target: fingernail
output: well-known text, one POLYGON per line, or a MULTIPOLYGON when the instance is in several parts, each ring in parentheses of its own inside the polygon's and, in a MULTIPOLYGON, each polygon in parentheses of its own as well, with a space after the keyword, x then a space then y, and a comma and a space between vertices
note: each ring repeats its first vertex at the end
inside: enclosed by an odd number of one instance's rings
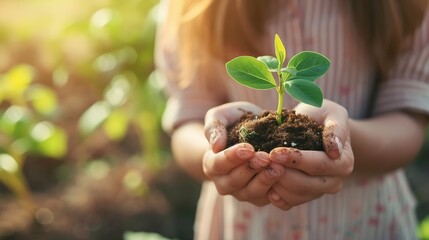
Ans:
POLYGON ((276 193, 272 191, 270 194, 270 197, 275 201, 279 201, 281 199, 279 195, 276 193))
POLYGON ((285 163, 289 160, 288 159, 287 151, 283 150, 273 150, 270 155, 271 155, 272 160, 279 163, 285 163))
POLYGON ((281 172, 279 172, 279 170, 275 168, 271 165, 270 165, 265 168, 265 169, 269 177, 274 178, 276 178, 280 176, 281 172))
POLYGON ((337 145, 340 156, 341 155, 343 150, 343 145, 340 139, 339 140, 339 136, 338 138, 336 135, 334 139, 337 145))
POLYGON ((341 156, 343 152, 343 143, 342 143, 340 138, 336 136, 334 138, 335 143, 337 146, 338 151, 338 155, 333 157, 337 158, 341 158, 341 156))
POLYGON ((241 159, 247 159, 253 156, 254 155, 254 151, 252 149, 244 148, 240 148, 236 150, 236 155, 241 159))
POLYGON ((251 159, 251 161, 249 163, 249 167, 255 170, 261 169, 262 168, 268 165, 270 161, 269 160, 269 159, 264 156, 261 156, 261 155, 251 159))
POLYGON ((211 131, 209 141, 210 145, 212 145, 218 140, 219 136, 219 132, 215 129, 211 131))

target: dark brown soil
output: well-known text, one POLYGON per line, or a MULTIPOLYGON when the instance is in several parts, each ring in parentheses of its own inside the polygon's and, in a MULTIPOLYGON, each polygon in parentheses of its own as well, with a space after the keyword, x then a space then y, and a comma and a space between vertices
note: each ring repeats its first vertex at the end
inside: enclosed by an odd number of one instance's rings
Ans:
POLYGON ((318 150, 323 151, 323 143, 322 136, 323 126, 312 120, 308 116, 300 114, 296 114, 295 111, 283 110, 282 117, 282 124, 278 125, 276 118, 276 113, 272 111, 266 111, 258 116, 248 112, 244 112, 240 120, 228 129, 228 147, 240 142, 248 142, 258 151, 264 151, 269 153, 273 148, 280 147, 290 147, 302 150, 318 150))

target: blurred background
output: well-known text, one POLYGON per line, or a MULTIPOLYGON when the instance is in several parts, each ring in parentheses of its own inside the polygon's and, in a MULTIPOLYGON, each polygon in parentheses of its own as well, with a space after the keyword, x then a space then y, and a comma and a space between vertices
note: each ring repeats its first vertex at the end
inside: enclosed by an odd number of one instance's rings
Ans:
POLYGON ((167 238, 191 239, 195 205, 199 192, 199 186, 177 170, 171 158, 168 139, 160 129, 160 120, 165 100, 161 91, 161 82, 154 71, 153 55, 158 0, 61 0, 1 0, 0 5, 0 239, 148 239, 146 233, 156 233, 167 238))
MULTIPOLYGON (((162 93, 162 82, 157 76, 154 66, 153 56, 158 0, 89 0, 1 0, 0 5, 0 239, 64 240, 73 239, 192 239, 192 228, 196 203, 199 193, 199 184, 191 180, 174 165, 169 148, 169 140, 160 127, 160 118, 164 107, 165 99, 162 93)), ((421 238, 429 238, 429 143, 427 142, 415 162, 406 169, 418 202, 418 213, 421 238)))

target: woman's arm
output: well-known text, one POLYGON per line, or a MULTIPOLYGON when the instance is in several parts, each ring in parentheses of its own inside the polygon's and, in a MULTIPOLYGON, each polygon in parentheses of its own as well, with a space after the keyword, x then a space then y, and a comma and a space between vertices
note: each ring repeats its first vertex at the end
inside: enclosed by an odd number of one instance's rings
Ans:
POLYGON ((205 152, 209 149, 209 145, 207 140, 204 135, 204 128, 203 123, 194 121, 186 123, 175 130, 172 135, 171 140, 172 152, 176 161, 180 167, 186 171, 189 175, 199 180, 203 180, 207 178, 203 172, 202 167, 202 158, 205 152))
POLYGON ((349 124, 351 135, 352 148, 355 156, 355 168, 354 172, 357 174, 370 175, 376 175, 389 172, 405 166, 415 159, 423 143, 424 139, 425 128, 427 121, 423 115, 415 114, 401 111, 397 111, 365 120, 350 120, 349 124))

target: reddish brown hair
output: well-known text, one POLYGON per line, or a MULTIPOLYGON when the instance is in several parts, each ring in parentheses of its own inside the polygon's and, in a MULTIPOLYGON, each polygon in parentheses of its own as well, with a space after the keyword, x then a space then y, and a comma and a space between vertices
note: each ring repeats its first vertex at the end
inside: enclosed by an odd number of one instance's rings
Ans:
MULTIPOLYGON (((168 26, 173 29, 180 42, 180 53, 183 75, 182 79, 190 79, 186 73, 187 69, 195 69, 196 64, 204 64, 213 56, 225 58, 225 53, 235 51, 241 54, 262 55, 261 49, 257 48, 258 36, 263 36, 264 28, 264 21, 267 17, 262 9, 266 9, 268 4, 278 3, 278 1, 236 0, 171 0, 168 26)), ((344 2, 351 10, 353 20, 358 30, 367 43, 368 47, 372 49, 380 71, 383 75, 395 59, 407 37, 415 31, 422 21, 427 5, 427 0, 349 0, 344 2)))
POLYGON ((368 45, 372 50, 382 75, 385 75, 386 71, 395 60, 401 48, 407 37, 413 33, 423 20, 427 5, 427 0, 349 0, 349 2, 355 23, 368 45))

